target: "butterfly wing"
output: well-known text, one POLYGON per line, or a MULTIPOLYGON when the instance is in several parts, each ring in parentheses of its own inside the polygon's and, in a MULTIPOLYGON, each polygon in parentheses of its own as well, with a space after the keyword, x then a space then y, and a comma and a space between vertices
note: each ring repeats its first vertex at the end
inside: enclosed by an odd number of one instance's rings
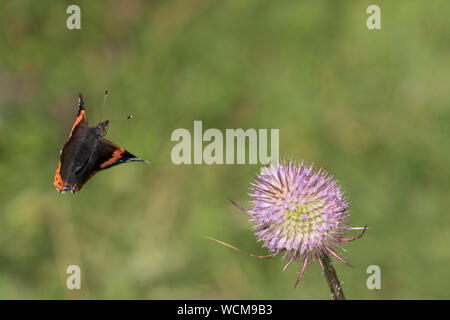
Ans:
POLYGON ((129 152, 123 148, 106 139, 103 139, 101 146, 99 150, 99 166, 100 170, 107 169, 112 167, 123 163, 135 161, 142 162, 147 162, 147 161, 139 158, 129 152))
POLYGON ((82 132, 86 129, 88 129, 88 123, 84 106, 84 102, 81 93, 78 100, 78 109, 77 116, 73 125, 68 139, 66 143, 61 151, 61 155, 55 175, 54 182, 56 189, 60 192, 64 192, 70 190, 72 186, 69 186, 67 174, 62 176, 60 172, 68 172, 67 167, 71 165, 68 161, 64 161, 70 153, 76 144, 77 139, 79 139, 82 132))
POLYGON ((73 187, 72 190, 74 193, 80 190, 85 183, 94 175, 99 171, 107 169, 120 164, 135 161, 142 162, 146 162, 148 161, 139 158, 129 152, 123 148, 119 146, 107 139, 103 138, 97 150, 96 155, 95 165, 92 171, 78 184, 73 187))
POLYGON ((76 119, 74 124, 71 130, 68 141, 70 140, 72 136, 75 136, 80 130, 88 128, 88 123, 84 106, 84 102, 81 94, 79 95, 78 104, 78 111, 76 119))

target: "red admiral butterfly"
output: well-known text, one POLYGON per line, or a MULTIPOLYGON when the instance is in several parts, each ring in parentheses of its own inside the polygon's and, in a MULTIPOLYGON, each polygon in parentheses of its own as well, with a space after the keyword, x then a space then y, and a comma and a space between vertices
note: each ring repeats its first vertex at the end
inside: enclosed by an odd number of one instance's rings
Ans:
POLYGON ((106 129, 110 121, 108 120, 101 122, 94 127, 89 127, 87 122, 83 99, 80 93, 78 103, 78 114, 69 136, 68 140, 61 151, 60 159, 55 175, 54 184, 57 190, 62 193, 69 191, 73 193, 78 192, 87 181, 100 170, 107 169, 120 164, 133 161, 148 162, 135 156, 123 148, 104 138, 106 134, 106 129))

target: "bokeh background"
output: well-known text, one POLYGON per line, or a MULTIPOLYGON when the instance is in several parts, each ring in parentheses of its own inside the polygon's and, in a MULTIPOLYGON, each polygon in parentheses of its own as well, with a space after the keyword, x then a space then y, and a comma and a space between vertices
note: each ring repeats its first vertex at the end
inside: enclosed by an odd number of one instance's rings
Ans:
POLYGON ((279 128, 281 157, 310 161, 336 175, 351 202, 352 226, 370 225, 370 229, 362 239, 346 245, 344 255, 356 268, 335 264, 348 299, 450 299, 449 147, 450 139, 450 2, 445 0, 425 1, 334 1, 206 0, 148 1, 130 0, 96 1, 0 1, 0 298, 51 299, 330 299, 330 292, 317 264, 309 266, 298 288, 292 289, 300 265, 292 264, 282 273, 284 262, 277 258, 265 260, 251 258, 204 239, 211 236, 256 254, 267 254, 254 238, 247 218, 227 200, 228 196, 245 206, 250 181, 259 170, 259 165, 174 165, 171 161, 171 132, 179 127, 193 130, 193 120, 202 120, 205 128, 279 128), (111 124, 107 137, 148 161, 152 165, 128 164, 97 174, 77 195, 56 193, 53 179, 59 156, 75 117, 77 93, 84 94, 90 125, 99 121, 104 88, 111 89, 104 116, 113 120, 132 113, 136 119, 111 124), (82 291, 65 289, 67 265, 80 265, 82 273, 82 291), (366 29, 366 8, 370 3, 381 6, 382 30, 366 29), (66 7, 74 2, 81 7, 81 30, 66 29, 66 7), (379 265, 382 273, 382 290, 367 290, 367 266, 379 265))

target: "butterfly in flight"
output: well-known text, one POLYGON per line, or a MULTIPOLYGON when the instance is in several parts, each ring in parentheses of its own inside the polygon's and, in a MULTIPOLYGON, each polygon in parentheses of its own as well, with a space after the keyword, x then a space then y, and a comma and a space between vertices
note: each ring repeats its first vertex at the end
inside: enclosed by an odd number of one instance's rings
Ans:
MULTIPOLYGON (((135 161, 148 163, 146 160, 140 159, 123 148, 104 138, 106 134, 106 130, 110 121, 108 120, 99 123, 93 127, 89 127, 84 106, 84 102, 81 93, 78 100, 78 113, 68 139, 61 152, 60 158, 54 180, 54 184, 57 190, 61 193, 68 191, 75 193, 79 191, 87 181, 99 171, 110 168, 123 163, 135 161)), ((105 101, 108 91, 106 89, 105 96, 105 101)), ((131 116, 126 117, 131 119, 131 116)))

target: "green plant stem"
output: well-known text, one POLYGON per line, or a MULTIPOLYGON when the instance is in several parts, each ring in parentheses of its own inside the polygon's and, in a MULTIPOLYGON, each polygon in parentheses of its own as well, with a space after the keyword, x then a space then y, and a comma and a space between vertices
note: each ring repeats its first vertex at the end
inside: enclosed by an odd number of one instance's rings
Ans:
POLYGON ((334 300, 345 300, 345 297, 340 283, 330 257, 327 253, 321 259, 323 267, 323 273, 331 291, 332 296, 334 300))

